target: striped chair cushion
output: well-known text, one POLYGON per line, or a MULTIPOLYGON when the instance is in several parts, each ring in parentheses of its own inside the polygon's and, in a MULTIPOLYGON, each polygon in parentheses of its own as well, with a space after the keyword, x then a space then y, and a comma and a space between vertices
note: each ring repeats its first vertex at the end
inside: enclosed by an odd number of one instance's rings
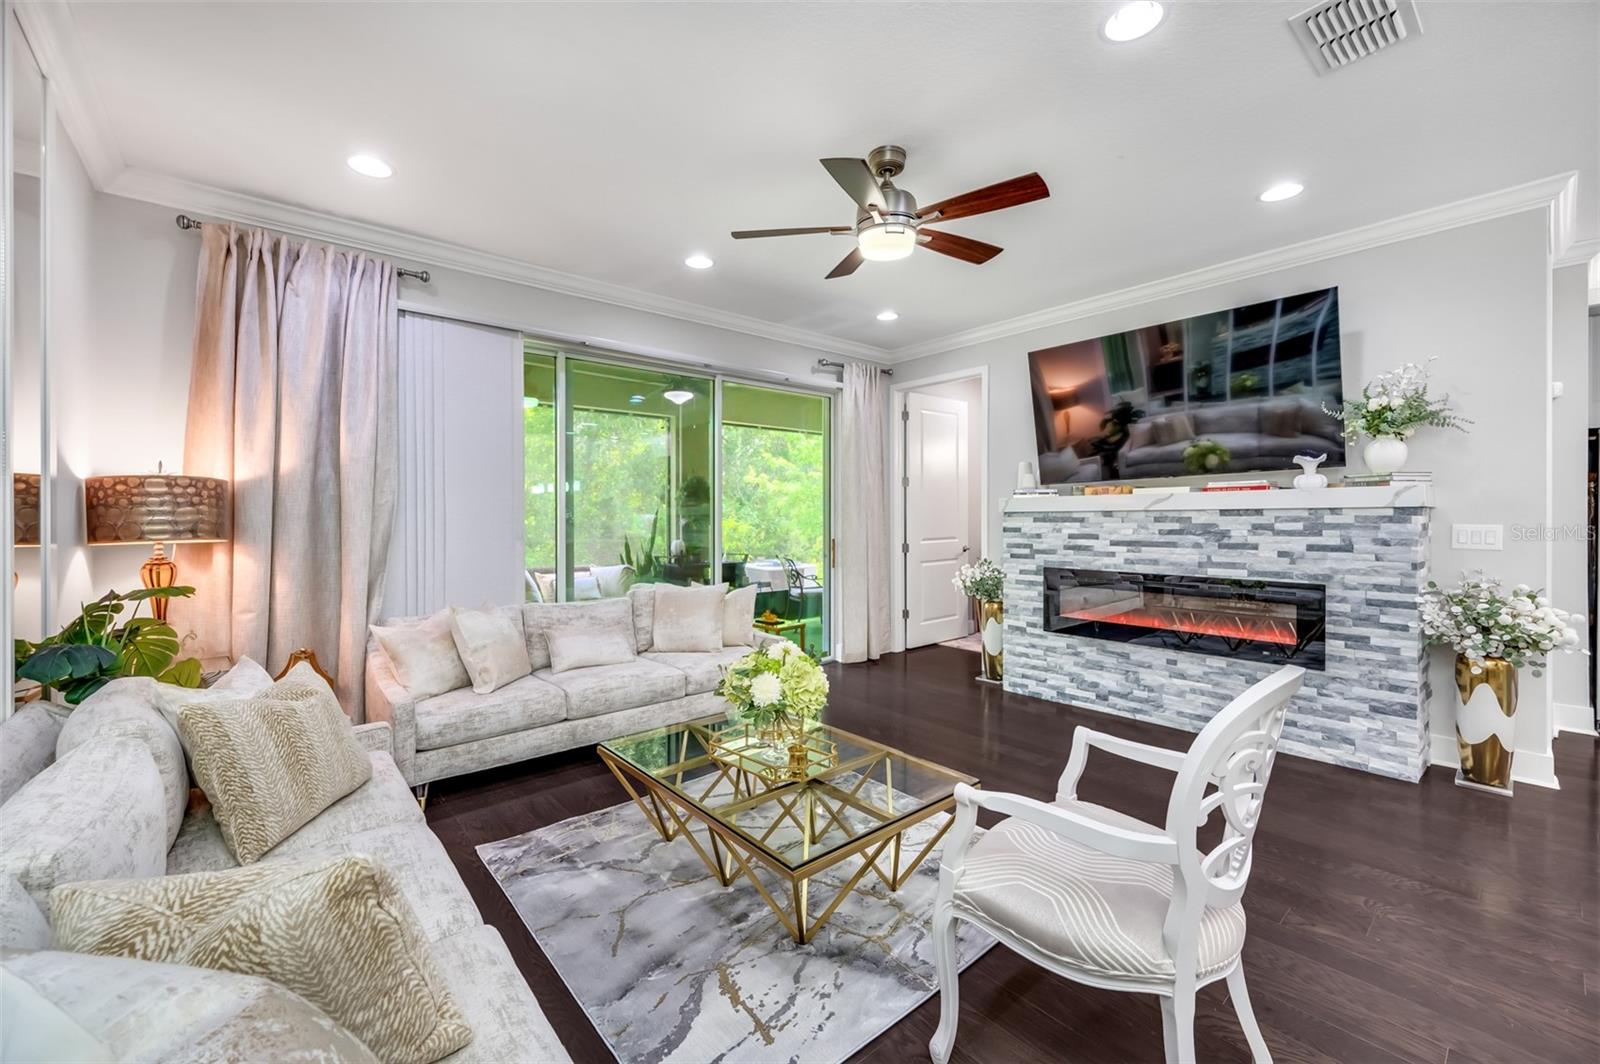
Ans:
MULTIPOLYGON (((1173 870, 1167 866, 1114 857, 1014 817, 1000 822, 974 843, 958 875, 953 898, 957 912, 992 922, 1066 968, 1102 976, 1160 984, 1170 982, 1176 969, 1161 935, 1173 888, 1173 870)), ((1206 910, 1200 922, 1197 975, 1202 978, 1226 969, 1241 952, 1247 926, 1241 904, 1206 910)), ((1074 805, 1075 810, 1128 827, 1150 828, 1106 809, 1074 805)))

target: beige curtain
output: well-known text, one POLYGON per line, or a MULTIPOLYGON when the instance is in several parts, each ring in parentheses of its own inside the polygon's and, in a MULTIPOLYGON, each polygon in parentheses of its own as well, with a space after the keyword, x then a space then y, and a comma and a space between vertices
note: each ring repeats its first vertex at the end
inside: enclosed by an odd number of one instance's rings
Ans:
POLYGON ((841 415, 840 481, 845 486, 840 503, 839 571, 841 608, 841 660, 852 663, 877 658, 891 647, 890 566, 885 457, 887 390, 882 369, 867 363, 846 363, 841 415))
POLYGON ((197 316, 183 472, 226 478, 232 483, 232 538, 230 543, 181 547, 179 579, 198 588, 193 600, 174 600, 173 617, 198 654, 253 658, 275 673, 297 647, 310 647, 335 681, 344 707, 361 723, 367 629, 380 609, 396 491, 396 273, 387 261, 256 230, 208 224, 204 227, 197 290, 197 316))

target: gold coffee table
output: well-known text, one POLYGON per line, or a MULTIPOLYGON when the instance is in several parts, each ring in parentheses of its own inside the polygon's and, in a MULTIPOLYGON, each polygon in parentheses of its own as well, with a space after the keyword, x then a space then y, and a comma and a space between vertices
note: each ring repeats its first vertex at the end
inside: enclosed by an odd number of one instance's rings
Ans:
POLYGON ((803 780, 795 778, 785 746, 766 742, 721 715, 602 742, 598 754, 664 839, 685 838, 723 886, 747 878, 798 943, 807 943, 869 871, 897 891, 944 835, 952 821, 948 820, 913 854, 901 849, 905 831, 930 817, 953 810, 955 784, 978 785, 976 779, 836 728, 820 724, 808 733, 803 780), (819 873, 852 858, 860 862, 837 892, 813 916, 809 883, 819 873))

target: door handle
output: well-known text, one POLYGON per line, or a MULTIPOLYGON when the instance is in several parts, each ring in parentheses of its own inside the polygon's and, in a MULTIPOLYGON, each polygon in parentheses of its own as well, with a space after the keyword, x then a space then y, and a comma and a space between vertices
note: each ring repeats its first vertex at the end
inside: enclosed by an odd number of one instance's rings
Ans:
POLYGON ((970 552, 970 547, 964 545, 961 549, 961 553, 965 554, 970 552))

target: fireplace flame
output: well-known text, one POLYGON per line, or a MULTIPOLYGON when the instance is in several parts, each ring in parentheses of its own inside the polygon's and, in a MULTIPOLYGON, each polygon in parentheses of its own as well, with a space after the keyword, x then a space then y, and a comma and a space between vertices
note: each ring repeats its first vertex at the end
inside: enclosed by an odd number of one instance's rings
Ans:
POLYGON ((1268 618, 1235 616, 1186 610, 1151 607, 1140 607, 1119 613, 1109 614, 1097 609, 1062 611, 1062 616, 1069 619, 1106 623, 1262 642, 1295 647, 1298 643, 1294 623, 1268 618))

